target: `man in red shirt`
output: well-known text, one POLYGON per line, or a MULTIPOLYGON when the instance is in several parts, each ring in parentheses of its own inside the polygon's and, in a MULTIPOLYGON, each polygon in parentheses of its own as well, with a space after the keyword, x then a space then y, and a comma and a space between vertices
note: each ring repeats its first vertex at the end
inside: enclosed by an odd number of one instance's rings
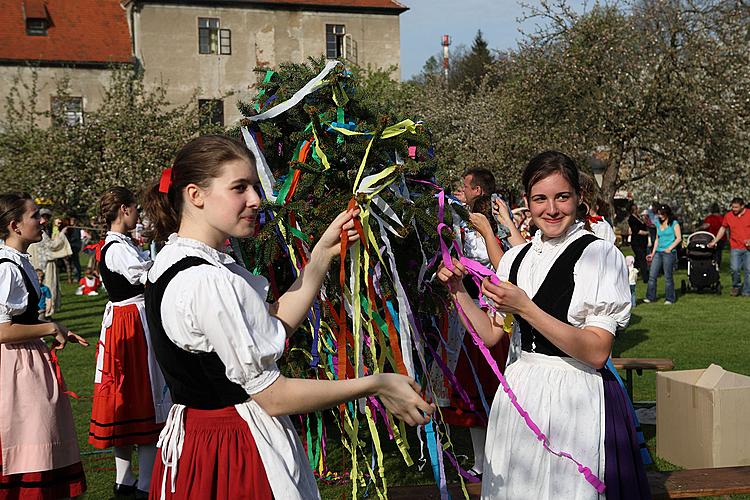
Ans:
POLYGON ((717 234, 708 245, 713 247, 724 235, 727 229, 729 230, 730 252, 730 265, 732 280, 732 296, 740 295, 740 286, 742 295, 750 297, 750 210, 746 209, 743 198, 736 197, 732 200, 731 211, 725 214, 722 225, 717 234), (741 283, 741 273, 744 269, 744 278, 741 283))

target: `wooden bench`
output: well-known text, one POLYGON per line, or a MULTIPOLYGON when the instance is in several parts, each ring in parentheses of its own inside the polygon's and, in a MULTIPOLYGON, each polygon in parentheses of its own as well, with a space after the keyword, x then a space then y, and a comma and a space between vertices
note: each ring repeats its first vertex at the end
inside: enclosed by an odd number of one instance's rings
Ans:
MULTIPOLYGON (((744 494, 750 493, 750 466, 736 467, 713 468, 664 472, 648 472, 648 478, 653 500, 663 500, 712 496, 727 496, 731 494, 744 494)), ((392 500, 431 500, 441 498, 436 485, 425 485, 423 486, 396 486, 388 488, 388 498, 392 500)), ((481 491, 480 483, 467 484, 467 490, 472 500, 478 499, 481 491)), ((460 486, 456 484, 449 484, 449 491, 454 499, 464 499, 460 486)))
POLYGON ((633 369, 638 375, 642 375, 643 370, 669 371, 674 369, 674 365, 673 360, 669 359, 655 358, 611 358, 616 369, 626 371, 625 383, 628 395, 633 402, 633 369))
POLYGON ((711 468, 665 472, 648 472, 649 482, 654 500, 661 500, 683 498, 691 498, 711 496, 727 496, 731 494, 750 493, 750 466, 711 468))

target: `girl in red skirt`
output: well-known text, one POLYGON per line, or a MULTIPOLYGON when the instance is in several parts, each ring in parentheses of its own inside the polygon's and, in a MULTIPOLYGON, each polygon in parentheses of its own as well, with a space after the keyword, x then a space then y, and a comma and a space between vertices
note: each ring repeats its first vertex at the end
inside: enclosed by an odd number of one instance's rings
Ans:
POLYGON ((191 141, 179 151, 173 164, 148 191, 143 201, 157 240, 169 240, 150 269, 146 289, 146 309, 154 350, 175 402, 160 438, 150 495, 155 498, 207 498, 310 500, 320 496, 305 452, 288 415, 315 411, 368 395, 378 395, 393 415, 412 425, 426 423, 433 409, 418 396, 416 382, 402 375, 382 373, 361 378, 335 381, 292 379, 280 375, 276 362, 283 353, 286 339, 304 319, 319 290, 332 258, 339 253, 341 232, 352 242, 358 238, 353 223, 358 211, 342 212, 319 238, 309 262, 291 288, 274 305, 265 303, 268 281, 250 273, 223 251, 227 237, 249 238, 253 234, 261 198, 256 190, 259 180, 252 157, 244 145, 223 136, 202 136, 191 141))
POLYGON ((109 230, 100 253, 99 270, 110 300, 105 310, 98 347, 93 405, 88 442, 97 448, 114 447, 116 474, 114 494, 147 498, 156 449, 155 444, 171 405, 165 381, 152 354, 145 315, 143 291, 146 273, 152 262, 126 235, 136 227, 138 213, 133 193, 122 187, 114 187, 104 192, 100 200, 100 217, 109 230), (131 472, 132 445, 138 445, 139 473, 137 482, 131 472))
POLYGON ((80 496, 86 489, 84 472, 81 465, 72 412, 61 377, 55 365, 56 358, 42 339, 52 336, 57 352, 70 340, 86 346, 87 342, 58 323, 39 321, 37 312, 40 290, 38 279, 26 253, 29 245, 42 239, 39 210, 28 194, 0 194, 0 238, 5 242, 0 247, 0 444, 2 448, 0 478, 0 500, 26 499, 41 500, 80 496))

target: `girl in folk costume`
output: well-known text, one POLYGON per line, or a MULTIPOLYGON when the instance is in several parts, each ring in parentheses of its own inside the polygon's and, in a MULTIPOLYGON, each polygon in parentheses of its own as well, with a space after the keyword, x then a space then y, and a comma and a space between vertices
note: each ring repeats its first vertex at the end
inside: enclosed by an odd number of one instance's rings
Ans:
POLYGON ((145 195, 144 205, 157 240, 168 240, 150 268, 146 290, 147 313, 155 354, 164 373, 175 403, 160 439, 151 492, 153 498, 181 498, 314 499, 320 496, 305 452, 288 415, 325 409, 349 400, 377 394, 392 414, 412 425, 426 423, 434 409, 420 398, 414 381, 402 375, 382 373, 355 379, 334 381, 291 379, 280 375, 276 362, 283 353, 286 340, 304 319, 321 286, 332 258, 339 253, 342 234, 350 243, 358 239, 353 220, 359 211, 342 212, 320 237, 296 283, 272 305, 265 303, 268 281, 249 272, 222 251, 228 237, 247 238, 253 234, 261 200, 255 188, 260 182, 250 153, 242 144, 223 136, 202 136, 191 141, 178 152, 174 163, 145 195))
POLYGON ((0 194, 0 238, 5 242, 0 247, 0 444, 2 448, 0 480, 0 499, 44 499, 67 498, 81 495, 86 489, 85 476, 81 465, 72 412, 56 363, 56 353, 70 341, 87 346, 87 342, 58 323, 39 321, 37 308, 40 296, 39 282, 26 252, 31 243, 42 239, 39 210, 28 194, 0 194), (44 341, 45 336, 53 338, 54 351, 50 351, 44 341))
MULTIPOLYGON (((610 372, 602 369, 610 353, 616 330, 627 325, 630 314, 630 294, 624 257, 612 244, 595 237, 575 217, 580 198, 578 169, 572 159, 559 152, 547 151, 532 159, 524 172, 522 179, 533 221, 539 230, 531 243, 511 249, 502 257, 498 271, 499 286, 484 280, 482 290, 500 311, 512 313, 516 319, 512 341, 521 343, 520 358, 506 368, 506 378, 520 405, 549 440, 552 448, 570 453, 607 486, 603 494, 595 488, 596 478, 582 476, 575 462, 546 451, 505 392, 500 389, 495 396, 489 420, 482 491, 482 498, 501 499, 613 499, 650 498, 649 490, 633 424, 623 392, 610 372)), ((470 322, 487 345, 494 345, 505 335, 500 317, 490 317, 476 306, 460 283, 466 269, 455 260, 452 270, 442 266, 437 273, 466 313, 470 322)))
POLYGON ((88 443, 99 449, 114 447, 116 474, 114 489, 115 495, 133 495, 147 497, 156 450, 156 443, 171 404, 164 378, 152 353, 145 314, 143 291, 147 271, 151 264, 147 257, 126 235, 135 228, 138 216, 134 195, 125 187, 112 187, 100 197, 100 217, 108 230, 99 258, 99 271, 110 299, 105 310, 98 347, 93 404, 88 443), (139 476, 136 482, 131 470, 132 445, 138 445, 139 476))

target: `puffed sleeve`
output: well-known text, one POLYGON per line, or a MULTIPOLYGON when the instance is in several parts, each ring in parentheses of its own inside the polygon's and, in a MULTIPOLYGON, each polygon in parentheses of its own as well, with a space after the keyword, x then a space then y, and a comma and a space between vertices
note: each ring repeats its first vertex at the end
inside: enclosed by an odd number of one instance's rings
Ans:
POLYGON ((17 313, 25 310, 27 305, 27 295, 21 272, 15 265, 5 262, 0 265, 0 323, 9 323, 12 319, 13 313, 17 313))
POLYGON ((574 269, 575 288, 568 313, 568 320, 576 327, 595 326, 606 330, 614 335, 617 329, 626 327, 630 317, 631 307, 627 265, 621 252, 611 243, 599 240, 592 243, 586 248, 574 269))
POLYGON ((131 248, 125 243, 117 243, 110 246, 105 255, 105 263, 108 269, 123 276, 132 284, 145 284, 147 276, 147 272, 153 263, 152 261, 144 260, 139 257, 135 248, 131 248))
POLYGON ((280 375, 276 362, 283 354, 286 338, 286 331, 282 322, 270 314, 264 298, 240 276, 209 268, 189 288, 185 319, 203 335, 226 366, 226 375, 232 381, 242 386, 249 395, 256 394, 271 385, 280 375))

